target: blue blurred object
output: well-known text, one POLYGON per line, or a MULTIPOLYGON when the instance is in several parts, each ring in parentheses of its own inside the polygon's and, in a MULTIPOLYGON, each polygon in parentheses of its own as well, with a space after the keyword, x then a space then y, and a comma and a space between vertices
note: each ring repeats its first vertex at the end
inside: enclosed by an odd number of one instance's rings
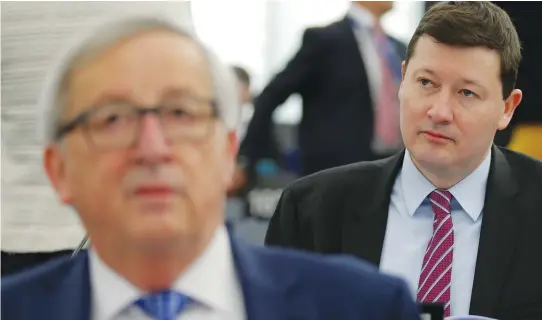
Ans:
POLYGON ((290 149, 285 151, 284 154, 284 169, 289 172, 299 175, 300 173, 301 168, 300 159, 300 152, 298 148, 294 148, 296 149, 290 149))
POLYGON ((259 245, 263 245, 269 222, 266 220, 254 218, 246 218, 239 221, 235 225, 235 234, 245 240, 251 243, 259 245))
POLYGON ((277 203, 280 198, 283 189, 289 184, 297 178, 297 176, 280 168, 274 160, 270 159, 262 159, 256 163, 256 180, 254 188, 248 192, 247 197, 250 215, 255 218, 260 218, 265 220, 270 219, 275 209, 277 203))
POLYGON ((235 223, 236 222, 244 218, 245 216, 245 208, 244 199, 239 198, 235 197, 232 197, 227 199, 226 208, 226 216, 225 214, 226 221, 235 223))
POLYGON ((272 159, 268 158, 264 158, 264 159, 259 160, 256 165, 256 172, 259 177, 273 175, 277 174, 279 170, 279 167, 276 162, 272 159))

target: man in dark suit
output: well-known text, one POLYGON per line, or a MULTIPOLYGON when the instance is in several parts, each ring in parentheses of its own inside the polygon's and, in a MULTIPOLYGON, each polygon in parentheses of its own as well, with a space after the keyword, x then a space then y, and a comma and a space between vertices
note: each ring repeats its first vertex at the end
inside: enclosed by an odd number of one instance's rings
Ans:
POLYGON ((398 104, 396 100, 397 86, 400 80, 400 64, 407 49, 399 41, 384 35, 379 22, 380 17, 392 8, 393 2, 381 1, 353 1, 345 18, 325 27, 306 29, 300 49, 281 72, 274 77, 261 93, 255 103, 255 111, 239 153, 253 162, 266 155, 272 147, 272 113, 291 95, 297 93, 303 98, 303 117, 299 126, 298 135, 302 176, 320 170, 364 160, 384 157, 399 150, 401 144, 397 122, 398 104), (376 124, 391 118, 389 126, 376 124))
POLYGON ((349 253, 379 265, 380 270, 404 277, 419 301, 443 303, 447 315, 482 315, 503 320, 542 319, 542 258, 539 247, 542 242, 542 196, 542 163, 526 156, 493 146, 492 141, 496 131, 506 128, 522 96, 521 90, 514 89, 520 57, 520 43, 511 21, 505 12, 489 2, 453 2, 437 4, 425 14, 409 44, 399 96, 401 107, 401 128, 406 150, 388 159, 360 163, 328 170, 302 179, 285 190, 270 224, 266 238, 266 244, 297 248, 324 253, 349 253))
POLYGON ((231 236, 224 223, 225 194, 233 172, 238 145, 235 130, 239 113, 233 74, 182 27, 163 20, 139 17, 125 19, 99 29, 70 50, 52 77, 46 103, 45 123, 47 142, 44 154, 44 166, 51 182, 63 202, 76 208, 93 244, 89 250, 74 257, 53 261, 37 268, 2 280, 1 319, 92 320, 152 319, 163 320, 184 319, 361 319, 414 320, 418 318, 418 311, 403 281, 393 277, 379 274, 377 269, 355 259, 343 257, 325 257, 288 250, 250 246, 231 236))

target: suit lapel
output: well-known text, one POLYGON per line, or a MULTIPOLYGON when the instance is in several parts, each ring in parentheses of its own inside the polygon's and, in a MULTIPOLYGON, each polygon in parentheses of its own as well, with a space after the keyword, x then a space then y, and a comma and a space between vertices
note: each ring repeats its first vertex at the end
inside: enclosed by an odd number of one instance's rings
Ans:
POLYGON ((82 320, 90 320, 91 304, 90 284, 88 262, 88 256, 86 252, 82 252, 73 258, 73 265, 68 271, 60 275, 58 280, 59 284, 59 289, 55 297, 55 302, 50 303, 54 308, 51 312, 55 315, 50 319, 61 320, 71 320, 75 319, 82 320))
POLYGON ((379 266, 387 224, 390 199, 391 192, 397 175, 401 168, 404 155, 404 151, 392 157, 370 165, 378 166, 371 172, 362 171, 369 176, 359 176, 359 187, 352 190, 355 194, 351 194, 349 203, 345 204, 347 207, 343 228, 343 251, 348 254, 352 254, 379 266), (370 178, 369 175, 375 178, 370 178))
POLYGON ((518 182, 513 174, 509 164, 501 151, 493 146, 491 168, 489 173, 483 217, 471 301, 470 310, 471 314, 482 314, 491 315, 497 305, 499 295, 505 282, 505 277, 512 261, 520 226, 522 210, 518 210, 521 206, 517 199, 519 189, 518 182))
MULTIPOLYGON (((257 251, 262 250, 268 250, 241 242, 234 237, 230 236, 235 263, 238 276, 243 292, 247 320, 266 320, 306 318, 306 312, 312 312, 304 300, 304 296, 298 297, 294 302, 288 294, 288 290, 297 280, 294 272, 288 272, 288 266, 275 266, 272 261, 257 251), (301 310, 301 313, 295 313, 301 310)), ((317 314, 313 316, 308 318, 316 318, 317 314)))
MULTIPOLYGON (((356 74, 360 76, 358 78, 361 84, 368 86, 369 81, 362 52, 360 51, 360 47, 356 36, 353 29, 352 22, 349 17, 345 17, 344 19, 339 21, 336 25, 338 29, 336 33, 343 39, 344 47, 343 53, 346 61, 350 62, 348 66, 351 69, 356 70, 356 74)), ((372 101, 371 103, 368 105, 372 105, 372 101)))

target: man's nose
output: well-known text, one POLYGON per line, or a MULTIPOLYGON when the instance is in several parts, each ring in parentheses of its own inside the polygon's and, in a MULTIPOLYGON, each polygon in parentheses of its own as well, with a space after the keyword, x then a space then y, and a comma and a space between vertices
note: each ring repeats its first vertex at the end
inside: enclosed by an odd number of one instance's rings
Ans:
POLYGON ((453 98, 453 94, 448 93, 443 90, 438 96, 428 111, 428 115, 431 120, 435 123, 450 123, 453 119, 453 105, 454 103, 453 98))
POLYGON ((151 163, 168 162, 172 159, 172 145, 168 138, 164 132, 159 118, 153 114, 145 114, 140 120, 140 127, 139 134, 136 138, 136 147, 138 160, 151 163))

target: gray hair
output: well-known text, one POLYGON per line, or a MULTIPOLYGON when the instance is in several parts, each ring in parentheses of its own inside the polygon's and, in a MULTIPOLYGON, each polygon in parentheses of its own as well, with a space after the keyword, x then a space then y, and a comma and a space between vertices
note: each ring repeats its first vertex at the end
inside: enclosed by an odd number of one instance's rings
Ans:
POLYGON ((66 107, 69 76, 74 67, 87 61, 125 39, 146 31, 157 30, 167 30, 190 39, 200 47, 208 63, 212 78, 214 94, 219 116, 229 130, 235 130, 239 121, 240 111, 236 89, 235 77, 231 69, 224 64, 219 58, 192 34, 189 28, 163 17, 133 16, 105 24, 92 30, 88 35, 78 38, 67 50, 53 66, 53 70, 50 72, 40 100, 44 111, 43 127, 42 131, 47 143, 54 143, 56 132, 61 123, 61 119, 66 107))

